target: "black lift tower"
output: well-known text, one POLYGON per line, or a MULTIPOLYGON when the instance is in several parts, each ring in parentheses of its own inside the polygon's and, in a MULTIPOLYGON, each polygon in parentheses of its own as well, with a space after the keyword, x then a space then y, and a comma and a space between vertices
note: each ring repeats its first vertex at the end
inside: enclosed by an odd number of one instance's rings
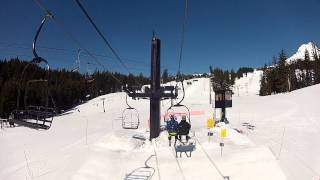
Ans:
POLYGON ((160 101, 166 99, 173 99, 177 97, 178 95, 177 91, 174 86, 160 86, 160 51, 161 43, 160 39, 157 39, 154 34, 152 38, 151 55, 151 87, 150 89, 146 87, 144 91, 145 92, 138 92, 129 87, 125 88, 126 93, 127 91, 128 96, 134 98, 132 99, 139 98, 150 98, 150 140, 159 136, 160 132, 160 111, 161 113, 160 106, 160 101))

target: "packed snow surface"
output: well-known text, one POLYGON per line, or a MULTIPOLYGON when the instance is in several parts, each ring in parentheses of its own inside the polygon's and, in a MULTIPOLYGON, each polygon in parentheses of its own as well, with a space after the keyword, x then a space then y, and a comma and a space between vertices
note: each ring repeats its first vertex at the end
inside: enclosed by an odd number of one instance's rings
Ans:
MULTIPOLYGON (((0 142, 1 146, 0 163, 0 179, 8 180, 27 179, 72 179, 76 180, 89 179, 120 179, 149 178, 158 180, 177 179, 223 179, 222 176, 229 176, 231 180, 263 179, 268 180, 297 179, 320 179, 320 160, 318 155, 320 151, 319 134, 319 114, 316 104, 320 100, 318 94, 320 86, 315 86, 285 94, 262 97, 257 96, 261 71, 256 71, 236 81, 233 107, 227 110, 227 117, 231 124, 214 128, 212 137, 207 136, 206 120, 215 112, 214 116, 219 117, 219 110, 214 111, 209 99, 210 95, 209 79, 201 78, 189 80, 189 85, 185 82, 186 96, 183 103, 190 109, 191 113, 192 130, 196 144, 196 148, 192 153, 192 157, 188 158, 183 154, 177 158, 173 147, 168 146, 167 134, 164 130, 158 138, 151 142, 140 140, 144 138, 148 139, 149 119, 149 100, 133 100, 129 98, 129 104, 139 111, 141 124, 138 130, 126 130, 121 128, 121 121, 122 111, 126 108, 125 99, 125 93, 117 93, 105 95, 94 99, 54 119, 52 126, 49 130, 35 130, 24 127, 6 128, 0 130, 0 142), (227 136, 224 140, 218 136, 222 128, 227 128, 227 136), (103 112, 102 98, 105 98, 105 104, 106 112, 103 112), (221 152, 220 142, 224 142, 224 146, 221 152)), ((165 113, 171 102, 167 100, 161 103, 162 115, 165 113)), ((175 112, 185 112, 185 109, 175 109, 175 112)), ((161 124, 165 124, 161 118, 161 124)), ((212 99, 215 94, 211 93, 212 99)))
POLYGON ((316 85, 287 93, 261 97, 257 96, 259 89, 249 88, 254 87, 259 83, 257 76, 261 76, 262 71, 256 71, 253 73, 249 73, 247 77, 242 78, 236 81, 236 84, 243 84, 242 82, 248 83, 249 90, 240 90, 239 95, 236 90, 233 99, 233 107, 227 112, 233 127, 245 127, 242 123, 247 122, 255 126, 254 130, 247 130, 248 136, 255 144, 267 146, 272 152, 278 161, 287 178, 291 180, 307 179, 316 180, 320 179, 320 158, 319 154, 320 150, 320 113, 318 105, 320 101, 320 85, 316 85), (251 76, 256 77, 250 82, 251 76))

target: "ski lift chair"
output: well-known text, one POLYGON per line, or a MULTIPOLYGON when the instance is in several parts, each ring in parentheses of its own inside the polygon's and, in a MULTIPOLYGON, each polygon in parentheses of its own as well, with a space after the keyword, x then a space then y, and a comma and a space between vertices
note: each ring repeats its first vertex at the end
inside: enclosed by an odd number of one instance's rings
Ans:
POLYGON ((38 129, 49 129, 51 126, 55 112, 54 104, 55 104, 52 98, 49 94, 48 87, 48 81, 46 80, 29 80, 27 83, 25 90, 24 97, 24 108, 13 111, 13 117, 11 121, 17 124, 28 127, 38 129), (41 97, 43 103, 44 101, 45 103, 40 105, 38 104, 34 105, 30 105, 28 102, 29 91, 30 85, 30 84, 34 83, 45 83, 45 95, 41 97), (53 107, 49 107, 49 99, 51 100, 50 105, 53 107))
MULTIPOLYGON (((182 153, 185 153, 187 157, 191 157, 193 151, 195 150, 196 146, 196 142, 194 139, 194 133, 190 133, 193 131, 190 129, 189 134, 184 135, 178 134, 180 137, 175 145, 176 157, 178 157, 178 153, 180 153, 180 158, 182 155, 182 153), (188 139, 187 137, 189 136, 190 138, 188 139)), ((183 113, 179 113, 181 116, 184 115, 186 116, 187 120, 191 126, 190 114, 190 110, 184 105, 178 103, 178 104, 175 105, 169 108, 182 108, 186 111, 183 113)))
POLYGON ((126 100, 127 108, 124 109, 122 113, 122 128, 125 129, 138 129, 140 122, 139 116, 139 112, 134 108, 129 105, 127 100, 127 96, 126 95, 126 100))
MULTIPOLYGON (((36 45, 37 39, 39 35, 44 24, 48 18, 52 18, 52 14, 47 14, 43 19, 38 29, 34 38, 33 45, 33 53, 34 57, 24 68, 21 74, 21 77, 19 85, 17 101, 17 109, 12 112, 12 117, 11 122, 24 126, 32 128, 41 129, 49 129, 53 120, 53 116, 55 115, 55 108, 48 108, 49 101, 48 80, 32 80, 28 81, 26 86, 26 90, 24 94, 24 107, 22 110, 20 106, 21 91, 22 83, 24 78, 24 74, 29 66, 33 64, 34 65, 38 65, 42 63, 46 65, 47 69, 46 74, 48 79, 50 67, 47 61, 41 57, 39 57, 36 51, 36 45), (43 106, 27 105, 27 96, 28 86, 32 83, 37 82, 46 82, 46 90, 45 105, 43 106)), ((55 106, 52 97, 51 99, 53 106, 55 106)))

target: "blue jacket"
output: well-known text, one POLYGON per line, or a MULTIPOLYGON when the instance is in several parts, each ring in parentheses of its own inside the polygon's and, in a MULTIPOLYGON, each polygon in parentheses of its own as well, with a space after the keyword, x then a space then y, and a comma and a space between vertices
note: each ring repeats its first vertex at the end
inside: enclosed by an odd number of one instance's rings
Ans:
POLYGON ((166 128, 169 133, 173 132, 177 132, 178 128, 178 122, 174 120, 169 120, 171 121, 167 121, 166 128))

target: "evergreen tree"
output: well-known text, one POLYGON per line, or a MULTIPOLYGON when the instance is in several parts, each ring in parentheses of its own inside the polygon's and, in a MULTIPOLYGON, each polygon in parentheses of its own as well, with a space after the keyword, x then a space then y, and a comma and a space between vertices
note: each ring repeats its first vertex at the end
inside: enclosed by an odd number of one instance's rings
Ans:
MULTIPOLYGON (((84 75, 77 72, 73 72, 63 69, 59 70, 50 70, 48 82, 48 91, 49 99, 53 99, 54 102, 49 101, 49 106, 54 107, 53 104, 55 104, 58 111, 68 109, 86 100, 96 97, 96 96, 108 93, 121 91, 122 85, 111 76, 114 76, 122 82, 132 85, 136 85, 136 81, 142 84, 148 84, 150 79, 143 77, 142 73, 138 76, 130 74, 129 76, 118 73, 104 72, 99 72, 97 71, 93 74, 89 76, 84 75)), ((27 81, 34 80, 47 79, 46 75, 47 71, 35 65, 30 65, 24 74, 24 78, 21 78, 21 73, 27 64, 27 62, 16 59, 12 59, 10 60, 0 61, 0 117, 7 118, 11 111, 17 108, 18 92, 20 88, 20 104, 19 108, 24 109, 26 105, 33 105, 40 106, 45 104, 46 95, 47 89, 45 84, 39 82, 30 84, 27 89, 27 81), (26 96, 26 104, 23 103, 26 96)))
POLYGON ((276 69, 275 78, 275 92, 277 93, 286 92, 289 90, 288 81, 288 68, 286 63, 286 59, 287 59, 286 55, 283 49, 282 49, 279 55, 279 61, 278 65, 276 69))
POLYGON ((278 64, 277 59, 274 55, 272 58, 272 65, 275 66, 278 64))
POLYGON ((211 74, 213 74, 213 70, 214 71, 212 66, 210 64, 209 69, 211 74))
POLYGON ((313 79, 312 76, 313 76, 312 71, 310 57, 308 50, 306 50, 305 53, 304 61, 305 79, 305 86, 309 86, 313 84, 312 79, 313 79))
POLYGON ((231 79, 230 83, 233 85, 235 83, 236 75, 235 71, 233 69, 230 71, 231 79))
POLYGON ((259 95, 262 96, 268 95, 268 90, 266 89, 268 89, 267 85, 268 87, 267 78, 267 69, 265 65, 265 68, 264 68, 260 83, 260 86, 259 95))
POLYGON ((315 48, 313 52, 314 62, 314 67, 313 65, 314 69, 314 84, 316 84, 320 83, 320 53, 319 56, 317 54, 315 48))
POLYGON ((240 67, 237 72, 237 77, 239 78, 243 77, 244 74, 247 75, 247 73, 255 71, 253 70, 255 69, 248 67, 240 67))
POLYGON ((163 83, 169 82, 170 81, 169 78, 168 70, 166 69, 165 68, 162 74, 162 77, 163 83))
POLYGON ((297 65, 295 65, 296 69, 297 85, 297 89, 298 89, 302 88, 306 86, 306 82, 305 84, 306 80, 304 70, 304 65, 302 60, 300 59, 299 58, 295 64, 297 65))
POLYGON ((320 57, 315 49, 314 49, 312 53, 315 61, 311 61, 310 55, 308 51, 305 51, 304 60, 298 59, 294 62, 287 64, 286 61, 287 57, 283 49, 281 51, 278 58, 278 63, 276 64, 277 60, 273 57, 272 61, 274 66, 268 68, 265 64, 264 71, 263 75, 261 79, 259 95, 269 95, 269 94, 285 92, 294 90, 298 89, 315 84, 316 83, 320 83, 320 57))
POLYGON ((288 73, 289 79, 288 78, 289 87, 289 91, 292 91, 298 89, 298 82, 296 74, 296 64, 291 64, 289 67, 289 75, 288 73))
POLYGON ((277 69, 273 67, 273 68, 268 69, 266 77, 267 85, 267 93, 268 95, 272 94, 279 93, 279 91, 277 87, 278 75, 278 71, 277 69))

